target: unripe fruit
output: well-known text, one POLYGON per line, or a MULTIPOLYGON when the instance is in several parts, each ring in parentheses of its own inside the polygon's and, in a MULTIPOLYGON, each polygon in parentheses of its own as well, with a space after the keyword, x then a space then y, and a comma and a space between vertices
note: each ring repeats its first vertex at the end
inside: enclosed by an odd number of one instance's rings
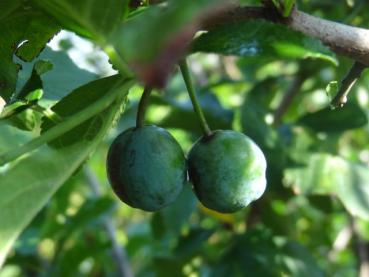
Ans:
POLYGON ((172 203, 178 196, 182 189, 187 177, 187 167, 185 157, 181 148, 177 141, 164 129, 154 126, 145 126, 138 128, 132 128, 125 131, 116 138, 110 147, 107 160, 107 169, 108 177, 114 191, 121 200, 132 207, 148 211, 156 211, 172 203))
POLYGON ((188 160, 189 166, 189 174, 194 186, 195 193, 202 204, 208 208, 225 213, 229 213, 234 212, 245 207, 251 202, 259 198, 264 192, 266 185, 266 161, 263 153, 257 145, 248 137, 240 132, 218 130, 213 132, 210 136, 204 136, 197 141, 189 152, 188 160))

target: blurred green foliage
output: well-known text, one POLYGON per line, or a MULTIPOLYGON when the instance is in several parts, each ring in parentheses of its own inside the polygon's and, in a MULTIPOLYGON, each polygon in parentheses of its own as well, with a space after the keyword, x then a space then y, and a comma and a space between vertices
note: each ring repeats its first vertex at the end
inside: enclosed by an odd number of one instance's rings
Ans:
MULTIPOLYGON (((142 89, 139 83, 130 88, 127 100, 123 92, 125 110, 119 120, 117 116, 123 108, 116 104, 67 135, 59 146, 57 155, 46 146, 20 160, 0 168, 0 208, 10 212, 0 218, 0 258, 5 255, 5 237, 21 232, 0 272, 0 277, 15 276, 118 276, 117 260, 113 252, 113 241, 105 227, 108 221, 115 226, 115 238, 121 249, 125 249, 132 271, 138 276, 358 276, 360 259, 357 249, 358 242, 367 247, 369 242, 369 153, 368 142, 369 74, 364 74, 351 93, 349 101, 344 108, 332 111, 327 108, 331 99, 324 90, 330 82, 342 80, 352 61, 335 55, 318 41, 288 30, 282 26, 255 20, 245 24, 225 26, 196 37, 189 59, 201 104, 211 128, 241 130, 261 147, 268 161, 266 192, 261 199, 236 214, 220 214, 202 207, 195 197, 189 183, 174 204, 156 213, 148 213, 125 206, 114 196, 106 178, 105 165, 107 149, 118 133, 134 125, 138 102, 142 89), (26 229, 7 225, 20 215, 25 219, 21 225, 26 225, 37 212, 26 229), (100 127, 114 125, 107 137, 100 127), (31 201, 35 194, 41 197, 39 202, 31 201), (94 181, 99 185, 98 196, 93 185, 94 181), (92 146, 87 142, 98 146, 92 156, 92 146), (23 198, 12 194, 16 188, 23 198)), ((78 5, 68 0, 50 2, 37 0, 29 8, 35 12, 25 11, 21 23, 36 16, 38 26, 50 22, 37 42, 46 41, 59 27, 71 30, 94 41, 101 46, 114 45, 129 59, 144 58, 145 62, 156 57, 170 37, 212 2, 203 0, 182 8, 188 1, 168 1, 171 9, 166 9, 163 19, 156 16, 163 7, 130 9, 127 1, 110 1, 97 7, 82 0, 78 5), (84 13, 72 13, 87 7, 84 13), (111 33, 124 35, 111 38, 111 33), (123 18, 132 19, 120 24, 123 18), (165 28, 162 36, 158 29, 165 28)), ((38 105, 52 109, 67 118, 95 101, 114 86, 115 77, 89 82, 102 77, 77 67, 64 51, 56 51, 46 48, 37 59, 53 63, 51 70, 37 77, 37 84, 43 84, 44 95, 38 105)), ((146 122, 167 128, 179 142, 186 153, 202 133, 181 77, 175 69, 164 90, 153 91, 146 122)), ((337 1, 300 0, 298 4, 301 10, 328 19, 365 27, 369 27, 368 2, 363 0, 337 1)), ((13 149, 39 134, 46 124, 37 111, 26 111, 11 119, 0 120, 0 153, 13 149)), ((6 53, 0 51, 0 56, 5 62, 0 65, 0 74, 10 68, 2 77, 19 93, 30 78, 34 63, 21 62, 24 68, 19 71, 17 83, 15 65, 6 53)), ((16 18, 8 18, 20 8, 21 1, 7 1, 0 11, 0 22, 12 23, 16 18)), ((10 99, 10 88, 0 92, 5 100, 10 99)), ((9 31, 4 24, 0 28, 1 38, 9 31)), ((71 51, 74 44, 62 41, 71 51)), ((257 1, 241 1, 246 5, 257 1)), ((294 1, 285 1, 288 6, 294 1)))

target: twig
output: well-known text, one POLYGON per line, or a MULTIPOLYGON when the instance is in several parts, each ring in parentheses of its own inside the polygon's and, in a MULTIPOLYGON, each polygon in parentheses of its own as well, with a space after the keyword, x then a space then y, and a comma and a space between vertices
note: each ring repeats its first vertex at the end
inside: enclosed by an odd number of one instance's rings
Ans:
POLYGON ((357 255, 359 262, 359 277, 365 277, 369 276, 369 244, 362 239, 360 235, 358 230, 357 223, 354 217, 349 214, 348 216, 353 235, 353 242, 357 255))
MULTIPOLYGON (((104 223, 104 227, 110 240, 112 244, 112 254, 116 262, 117 267, 119 274, 119 276, 124 277, 133 277, 133 274, 129 264, 125 248, 118 243, 116 236, 115 228, 114 224, 111 219, 105 219, 104 223)), ((97 198, 101 196, 100 186, 96 176, 89 166, 84 167, 84 174, 87 182, 90 187, 94 197, 97 198)))
POLYGON ((348 73, 342 81, 341 86, 335 97, 331 102, 331 108, 333 108, 342 107, 347 101, 347 97, 352 88, 356 82, 360 77, 362 73, 367 67, 367 66, 362 64, 356 61, 350 69, 348 73))
POLYGON ((274 123, 276 126, 280 124, 283 116, 286 112, 291 104, 294 98, 300 90, 303 84, 307 77, 301 74, 295 76, 290 85, 286 91, 282 100, 277 109, 275 110, 274 115, 274 123))

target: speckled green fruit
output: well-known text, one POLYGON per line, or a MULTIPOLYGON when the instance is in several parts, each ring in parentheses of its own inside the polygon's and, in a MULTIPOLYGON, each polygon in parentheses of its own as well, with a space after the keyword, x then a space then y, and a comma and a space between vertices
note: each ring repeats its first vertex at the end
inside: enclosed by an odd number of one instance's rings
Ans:
POLYGON ((154 126, 146 126, 138 128, 132 128, 125 131, 116 138, 110 147, 107 159, 107 171, 108 177, 113 189, 119 198, 129 206, 147 211, 156 211, 172 203, 178 196, 182 189, 187 177, 187 167, 184 154, 178 142, 164 129, 154 126))
POLYGON ((266 161, 263 153, 257 145, 248 137, 242 133, 228 130, 216 130, 208 137, 204 136, 197 141, 189 152, 188 158, 190 179, 192 180, 195 192, 200 202, 208 208, 224 213, 230 213, 235 212, 245 207, 251 202, 259 198, 263 193, 266 187, 266 161))

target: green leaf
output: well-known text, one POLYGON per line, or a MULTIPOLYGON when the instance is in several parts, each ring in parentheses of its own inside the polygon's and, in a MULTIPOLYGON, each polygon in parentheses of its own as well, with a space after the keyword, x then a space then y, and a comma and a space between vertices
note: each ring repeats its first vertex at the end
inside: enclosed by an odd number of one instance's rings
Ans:
POLYGON ((212 268, 211 276, 247 276, 251 271, 253 276, 306 276, 323 277, 323 273, 312 256, 305 247, 295 242, 290 241, 283 237, 278 237, 265 227, 251 229, 242 236, 234 236, 232 246, 224 254, 219 264, 212 268))
POLYGON ((41 75, 41 80, 43 84, 43 90, 44 92, 43 99, 54 100, 59 100, 76 88, 94 80, 99 79, 97 75, 82 69, 77 66, 64 51, 54 51, 47 46, 32 63, 27 63, 20 61, 22 68, 19 73, 17 85, 17 91, 24 87, 26 82, 29 80, 33 67, 44 74, 41 75), (39 61, 45 61, 45 67, 48 61, 52 64, 52 68, 46 72, 44 68, 40 68, 39 61))
MULTIPOLYGON (((346 184, 339 186, 339 189, 337 191, 337 195, 343 203, 346 208, 352 215, 360 217, 366 220, 369 220, 369 189, 368 185, 369 179, 369 174, 368 167, 360 164, 356 164, 347 162, 346 165, 346 170, 349 174, 345 176, 346 184)), ((341 175, 345 175, 343 171, 341 175)))
POLYGON ((369 219, 369 186, 367 186, 369 179, 369 172, 366 166, 360 164, 347 161, 339 157, 326 154, 314 154, 309 157, 305 156, 306 164, 300 167, 286 169, 284 177, 286 185, 292 187, 295 193, 308 195, 313 194, 322 194, 335 195, 339 198, 346 208, 352 215, 360 217, 364 219, 369 219))
POLYGON ((282 250, 284 254, 282 258, 285 265, 290 274, 289 276, 314 277, 324 277, 325 275, 318 265, 309 251, 302 245, 296 242, 289 241, 283 246, 282 250))
POLYGON ((180 238, 179 242, 175 248, 173 253, 178 259, 187 260, 191 259, 192 257, 198 253, 203 246, 203 245, 215 231, 214 229, 213 229, 194 228, 196 229, 191 229, 189 233, 187 235, 180 238))
MULTIPOLYGON (((5 257, 17 237, 20 233, 37 213, 47 202, 52 195, 81 165, 96 147, 100 142, 110 128, 113 121, 120 112, 123 97, 125 97, 132 82, 121 80, 122 81, 111 82, 111 87, 105 87, 105 91, 99 91, 101 97, 110 89, 116 90, 118 84, 121 91, 121 95, 117 99, 110 107, 90 120, 91 124, 97 120, 99 123, 98 131, 94 131, 95 136, 91 138, 88 134, 89 130, 85 130, 85 134, 80 133, 80 140, 72 145, 55 150, 45 146, 39 148, 25 157, 13 163, 1 168, 0 197, 0 265, 4 262, 5 257)), ((90 87, 90 92, 96 95, 98 94, 93 87, 90 87)), ((82 104, 86 106, 92 103, 87 101, 82 104)), ((3 137, 3 133, 1 133, 4 140, 12 139, 9 137, 3 137)), ((99 89, 98 80, 95 87, 99 89)), ((102 79, 101 82, 105 83, 107 79, 102 79)), ((89 101, 94 101, 90 97, 89 101)), ((91 126, 91 128, 96 128, 96 126, 91 126)))
POLYGON ((327 154, 317 154, 309 156, 305 155, 305 157, 308 157, 306 163, 300 167, 290 168, 285 171, 285 181, 287 185, 292 187, 296 194, 328 194, 332 192, 333 186, 343 185, 340 172, 345 166, 345 164, 341 158, 332 156, 327 154), (331 174, 337 170, 338 170, 337 174, 331 174))
POLYGON ((77 1, 69 0, 34 0, 38 5, 48 13, 53 16, 62 24, 64 28, 68 29, 82 36, 94 39, 99 42, 105 41, 105 39, 108 35, 117 25, 121 20, 127 8, 129 0, 108 0, 104 1, 96 0, 81 0, 77 1))
POLYGON ((15 89, 17 78, 17 73, 20 67, 13 62, 13 55, 15 54, 20 58, 26 61, 31 61, 34 57, 38 55, 45 45, 50 39, 59 29, 58 24, 52 19, 27 2, 27 8, 20 7, 16 9, 9 9, 11 10, 6 17, 0 19, 0 37, 2 38, 2 42, 0 45, 0 95, 8 102, 15 89))
POLYGON ((0 20, 5 17, 9 14, 13 12, 15 10, 21 5, 22 1, 23 0, 2 0, 0 3, 0 20))
POLYGON ((243 236, 234 236, 230 249, 224 253, 220 263, 211 268, 211 276, 245 276, 247 273, 252 272, 253 276, 281 276, 281 266, 278 262, 277 258, 280 254, 273 241, 269 230, 266 229, 262 230, 258 229, 256 230, 252 229, 243 236))
MULTIPOLYGON (((186 29, 186 24, 191 31, 191 21, 195 19, 204 10, 221 1, 216 1, 204 0, 202 1, 170 1, 167 7, 150 7, 141 13, 122 24, 112 38, 113 43, 117 48, 128 60, 137 62, 140 61, 152 61, 158 54, 162 52, 170 40, 178 33, 186 29)), ((178 47, 184 47, 179 44, 178 47)))
POLYGON ((268 123, 266 121, 266 117, 269 113, 269 110, 264 106, 268 106, 267 102, 271 101, 270 97, 276 90, 275 84, 269 80, 264 80, 256 85, 247 95, 241 108, 241 124, 243 132, 253 140, 258 145, 259 145, 267 159, 268 167, 268 174, 272 174, 268 177, 268 182, 272 181, 275 177, 272 173, 281 169, 286 161, 286 154, 284 150, 284 143, 282 135, 268 123))
MULTIPOLYGON (((183 265, 179 261, 172 257, 155 257, 154 262, 153 260, 153 265, 155 273, 156 273, 155 276, 168 277, 172 277, 174 272, 175 272, 177 277, 183 277, 187 276, 182 272, 183 265)), ((150 270, 150 273, 152 273, 152 270, 150 270)))
POLYGON ((326 90, 326 92, 329 99, 331 101, 337 93, 339 89, 339 85, 337 81, 332 81, 327 85, 326 90))
POLYGON ((296 0, 284 0, 284 6, 283 15, 284 17, 288 17, 290 14, 294 5, 296 0))
MULTIPOLYGON (((3 122, 0 122, 0 153, 4 152, 8 149, 15 148, 26 142, 28 140, 32 138, 30 134, 26 132, 20 131, 12 127, 7 125, 3 122)), ((2 172, 2 168, 0 166, 0 172, 2 172)))
MULTIPOLYGON (((64 119, 72 116, 85 108, 87 103, 92 103, 98 99, 111 88, 115 86, 121 82, 121 76, 119 75, 112 76, 97 80, 89 83, 73 91, 52 107, 51 110, 60 118, 64 119)), ((100 132, 100 128, 105 123, 98 117, 94 117, 85 122, 61 136, 56 140, 50 143, 54 146, 63 147, 80 142, 82 139, 86 141, 94 140, 95 136, 100 132)), ((56 125, 55 121, 45 118, 41 128, 43 133, 56 125)))
POLYGON ((136 71, 142 80, 149 85, 163 87, 168 76, 172 71, 173 67, 185 53, 187 47, 198 27, 198 21, 202 13, 207 11, 225 0, 182 1, 169 1, 166 6, 158 5, 150 6, 140 13, 121 24, 111 36, 110 41, 117 51, 136 71))
POLYGON ((241 121, 244 132, 253 139, 256 143, 260 145, 264 148, 275 148, 278 143, 278 135, 276 131, 272 127, 266 123, 265 118, 268 113, 268 111, 259 103, 252 94, 246 98, 241 111, 241 121))
POLYGON ((36 129, 34 128, 39 127, 39 126, 41 122, 41 116, 33 110, 31 109, 25 109, 25 110, 7 119, 5 122, 7 122, 13 126, 25 131, 31 131, 36 129))
POLYGON ((183 189, 177 200, 171 205, 160 211, 154 214, 151 223, 152 230, 156 238, 162 238, 166 233, 168 234, 177 236, 181 233, 182 229, 194 211, 196 207, 197 201, 192 191, 191 186, 188 182, 183 189))
POLYGON ((0 119, 6 118, 21 112, 37 103, 38 100, 40 100, 43 94, 43 89, 42 91, 43 84, 40 75, 47 71, 48 66, 52 66, 49 62, 40 60, 34 66, 30 77, 19 92, 12 96, 12 100, 4 109, 0 114, 0 119))
POLYGON ((68 218, 62 231, 65 237, 70 238, 73 232, 78 232, 78 233, 82 232, 86 230, 86 228, 91 227, 91 225, 102 224, 104 219, 109 215, 110 215, 114 208, 114 202, 109 198, 101 198, 97 199, 87 199, 79 209, 77 213, 72 217, 68 218))
POLYGON ((338 63, 333 53, 319 41, 310 37, 306 37, 302 33, 296 32, 283 25, 276 24, 261 20, 254 20, 240 23, 222 26, 201 35, 195 39, 192 45, 192 52, 207 52, 228 55, 235 55, 245 57, 271 57, 285 59, 304 59, 308 58, 321 59, 330 62, 335 65, 338 63))
POLYGON ((368 119, 366 114, 360 106, 354 103, 347 103, 344 107, 337 109, 332 110, 328 107, 313 113, 307 114, 301 117, 297 122, 297 123, 310 128, 317 132, 341 132, 352 129, 359 128, 364 126, 368 123, 368 119))

